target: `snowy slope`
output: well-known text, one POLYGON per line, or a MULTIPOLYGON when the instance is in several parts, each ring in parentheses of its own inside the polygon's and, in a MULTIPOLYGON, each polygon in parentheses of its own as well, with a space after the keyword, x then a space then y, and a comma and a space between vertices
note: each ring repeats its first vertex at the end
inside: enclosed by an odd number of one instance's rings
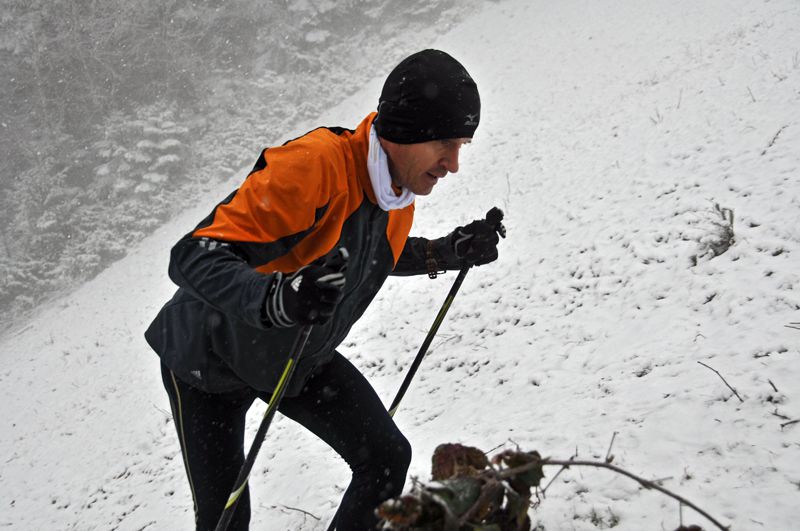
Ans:
MULTIPOLYGON (((461 173, 442 182, 431 197, 419 199, 414 233, 434 236, 482 214, 495 204, 505 209, 509 234, 497 263, 471 271, 396 418, 416 450, 410 474, 427 479, 431 450, 441 442, 460 442, 490 449, 506 443, 556 457, 604 458, 614 432, 614 463, 685 496, 734 529, 796 530, 800 461, 800 424, 780 425, 800 415, 800 331, 785 326, 800 319, 800 5, 795 0, 508 1, 487 3, 484 11, 432 41, 419 44, 446 49, 465 64, 479 84, 484 106, 481 128, 463 157, 461 173), (713 205, 733 210, 735 243, 715 258, 708 246, 719 238, 721 218, 713 205), (699 362, 718 370, 742 400, 715 374, 699 362)), ((142 339, 142 330, 174 289, 165 275, 169 247, 234 186, 234 180, 205 202, 161 229, 131 255, 0 343, 3 430, 0 475, 0 527, 24 530, 190 529, 191 502, 156 360, 142 339)), ((277 418, 251 478, 255 530, 324 530, 347 480, 347 467, 324 445, 286 419, 277 418)), ((392 279, 341 349, 367 374, 388 404, 449 287, 453 274, 438 279, 392 279)), ((678 503, 604 470, 574 469, 559 476, 532 517, 544 529, 674 529, 679 523, 678 503)), ((389 64, 364 91, 322 117, 320 123, 353 126, 372 107, 389 64)), ((684 522, 712 526, 684 509, 684 522)), ((252 412, 252 431, 264 407, 252 412)))

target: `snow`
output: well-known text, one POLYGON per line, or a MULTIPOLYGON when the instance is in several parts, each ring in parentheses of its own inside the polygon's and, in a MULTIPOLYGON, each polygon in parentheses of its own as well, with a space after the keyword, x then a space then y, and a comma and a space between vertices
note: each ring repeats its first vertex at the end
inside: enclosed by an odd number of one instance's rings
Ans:
MULTIPOLYGON (((560 458, 604 459, 613 435, 614 463, 686 497, 734 529, 796 530, 800 461, 800 424, 780 425, 800 417, 800 331, 786 325, 800 321, 798 257, 800 250, 800 6, 794 0, 496 1, 423 46, 447 50, 464 63, 481 88, 483 120, 472 145, 464 149, 460 170, 419 201, 413 233, 436 237, 498 205, 505 210, 508 233, 497 262, 470 272, 395 419, 416 450, 410 474, 427 480, 431 451, 442 442, 461 442, 487 450, 506 444, 560 458), (718 257, 709 249, 726 225, 715 206, 733 211, 734 244, 718 257)), ((0 526, 15 529, 141 530, 191 528, 191 499, 155 356, 144 343, 142 331, 174 289, 166 275, 169 248, 235 186, 244 171, 144 241, 125 258, 0 341, 3 431, 0 476, 0 526)), ((348 468, 323 444, 288 419, 277 416, 252 475, 253 529, 325 530, 348 478, 348 468)), ((450 273, 433 282, 424 277, 391 279, 342 347, 342 351, 366 373, 388 406, 455 276, 450 273)), ((675 529, 680 522, 677 502, 606 471, 575 468, 560 475, 532 517, 544 529, 675 529)), ((315 122, 354 126, 373 106, 389 64, 372 83, 315 122)), ((263 404, 250 412, 251 437, 264 410, 263 404)), ((686 508, 683 522, 713 527, 686 508)))

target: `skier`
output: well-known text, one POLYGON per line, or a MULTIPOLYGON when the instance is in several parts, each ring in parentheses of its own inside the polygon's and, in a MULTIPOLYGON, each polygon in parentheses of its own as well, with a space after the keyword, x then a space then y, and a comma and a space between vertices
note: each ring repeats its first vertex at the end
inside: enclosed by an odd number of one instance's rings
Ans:
MULTIPOLYGON (((476 84, 462 65, 445 52, 427 49, 405 58, 387 77, 376 113, 371 113, 354 129, 318 128, 279 147, 265 149, 241 187, 216 206, 213 212, 171 249, 169 277, 180 287, 144 333, 149 344, 160 355, 162 378, 169 398, 193 498, 196 530, 214 530, 244 458, 245 413, 256 398, 267 401, 279 378, 299 325, 313 324, 311 335, 278 410, 314 433, 334 449, 352 468, 352 479, 342 499, 336 522, 338 531, 373 529, 378 523, 373 511, 380 502, 402 493, 412 450, 366 378, 335 349, 390 275, 435 274, 467 265, 481 265, 496 260, 498 237, 495 227, 480 219, 435 240, 409 237, 416 195, 428 195, 441 177, 458 171, 460 148, 471 140, 479 122, 480 102, 476 84), (334 253, 347 253, 347 266, 344 270, 327 265, 323 258, 334 253)), ((241 495, 229 529, 247 530, 251 511, 247 491, 241 495)))

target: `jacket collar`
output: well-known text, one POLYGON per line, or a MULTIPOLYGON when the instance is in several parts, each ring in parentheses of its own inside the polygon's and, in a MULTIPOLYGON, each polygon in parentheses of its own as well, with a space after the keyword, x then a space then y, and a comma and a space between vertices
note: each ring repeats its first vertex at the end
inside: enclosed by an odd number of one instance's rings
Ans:
POLYGON ((357 177, 366 195, 371 202, 377 204, 377 200, 371 183, 367 167, 367 162, 369 146, 369 136, 373 122, 378 113, 372 112, 358 125, 354 133, 349 139, 354 160, 357 177))

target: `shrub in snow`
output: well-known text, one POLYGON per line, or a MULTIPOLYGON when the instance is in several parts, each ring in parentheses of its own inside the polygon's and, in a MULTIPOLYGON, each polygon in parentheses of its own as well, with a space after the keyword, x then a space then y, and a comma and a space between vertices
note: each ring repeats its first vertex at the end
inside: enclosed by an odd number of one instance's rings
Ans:
POLYGON ((734 232, 733 227, 734 221, 733 214, 733 210, 728 208, 721 208, 718 203, 714 205, 715 212, 719 215, 719 219, 715 219, 711 221, 711 229, 707 237, 701 239, 701 244, 705 245, 716 257, 727 251, 734 241, 734 232))
POLYGON ((726 252, 734 242, 734 213, 732 209, 722 207, 715 203, 712 209, 704 212, 697 218, 695 226, 695 236, 698 242, 698 253, 690 257, 692 265, 696 265, 701 258, 713 258, 726 252))
MULTIPOLYGON (((432 480, 426 484, 413 479, 413 489, 408 493, 382 503, 375 512, 381 519, 381 528, 385 530, 410 531, 530 531, 532 527, 529 510, 538 506, 547 487, 541 489, 540 484, 545 475, 543 468, 549 465, 561 466, 562 470, 574 466, 591 466, 610 469, 638 481, 643 487, 656 489, 701 513, 721 529, 727 529, 694 505, 654 483, 635 476, 610 464, 614 456, 608 456, 605 462, 561 461, 543 458, 537 451, 505 450, 490 459, 479 449, 458 444, 442 444, 437 447, 432 458, 432 480)), ((609 510, 607 517, 594 511, 589 517, 597 527, 615 527, 621 520, 609 510)), ((681 526, 675 531, 703 531, 699 526, 681 526)))
POLYGON ((105 138, 93 145, 100 164, 95 167, 94 172, 99 179, 100 189, 105 188, 112 197, 125 196, 131 189, 138 194, 156 193, 171 179, 178 181, 184 180, 187 169, 181 165, 188 150, 188 128, 179 126, 169 119, 173 117, 174 111, 168 106, 160 103, 137 109, 135 119, 118 113, 111 117, 106 125, 105 138), (116 186, 117 181, 133 181, 137 186, 116 186), (143 182, 150 183, 142 187, 143 182))
POLYGON ((527 530, 531 529, 528 511, 532 495, 531 489, 538 487, 543 475, 540 455, 536 452, 503 452, 490 461, 481 450, 457 444, 443 444, 436 448, 432 461, 432 482, 424 484, 415 481, 413 490, 409 494, 384 502, 377 511, 384 523, 384 529, 401 530, 449 530, 474 529, 497 530, 512 529, 527 530), (534 466, 518 473, 504 474, 499 467, 521 467, 529 464, 534 466))

